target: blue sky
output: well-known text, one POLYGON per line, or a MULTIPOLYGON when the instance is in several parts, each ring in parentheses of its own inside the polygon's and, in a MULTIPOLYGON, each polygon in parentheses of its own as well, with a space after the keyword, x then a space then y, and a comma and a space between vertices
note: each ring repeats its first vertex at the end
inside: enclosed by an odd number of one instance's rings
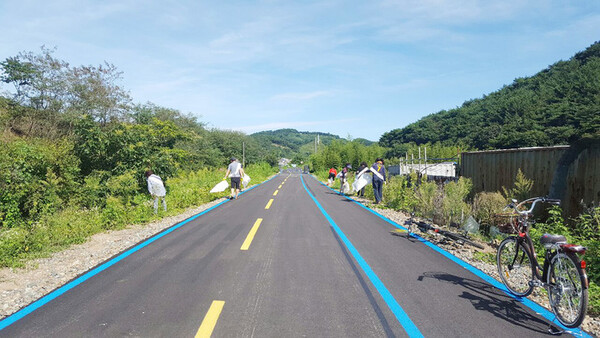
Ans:
POLYGON ((57 47, 55 56, 75 66, 110 62, 123 72, 122 86, 129 90, 134 102, 150 102, 196 115, 211 127, 239 130, 248 133, 283 128, 334 133, 340 136, 376 140, 385 132, 402 127, 432 113, 460 106, 464 101, 491 93, 519 77, 530 76, 559 60, 565 60, 600 39, 600 0, 559 1, 487 0, 446 1, 442 0, 364 1, 253 1, 55 0, 51 1, 0 0, 0 60, 16 55, 22 51, 40 52, 40 46, 57 47))

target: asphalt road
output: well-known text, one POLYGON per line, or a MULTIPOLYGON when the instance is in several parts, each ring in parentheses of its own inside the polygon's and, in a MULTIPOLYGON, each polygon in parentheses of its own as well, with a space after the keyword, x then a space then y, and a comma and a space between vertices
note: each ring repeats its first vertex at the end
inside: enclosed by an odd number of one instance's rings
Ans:
POLYGON ((282 174, 188 222, 139 249, 84 281, 73 281, 72 288, 0 331, 1 337, 71 337, 94 336, 185 337, 208 335, 219 337, 381 337, 390 336, 465 337, 547 336, 548 321, 524 305, 421 242, 390 235, 393 225, 320 184, 313 177, 296 172, 282 174))

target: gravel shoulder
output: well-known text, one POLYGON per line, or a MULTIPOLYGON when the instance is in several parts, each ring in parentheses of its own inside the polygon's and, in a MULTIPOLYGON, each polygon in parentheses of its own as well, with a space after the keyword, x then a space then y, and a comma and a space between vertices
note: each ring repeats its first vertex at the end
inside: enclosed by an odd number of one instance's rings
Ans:
MULTIPOLYGON (((176 216, 166 217, 158 221, 143 225, 132 225, 122 230, 110 231, 94 235, 86 242, 56 253, 49 257, 34 260, 28 263, 26 267, 21 269, 5 268, 0 269, 0 319, 6 317, 22 308, 117 254, 152 236, 225 200, 222 198, 195 208, 191 208, 176 216)), ((486 263, 473 257, 473 252, 480 250, 469 246, 461 246, 454 242, 445 242, 432 234, 428 235, 420 233, 420 235, 491 276, 499 280, 495 264, 486 263)), ((403 224, 408 218, 406 214, 389 209, 372 208, 377 212, 399 224, 403 224)), ((584 330, 600 337, 600 318, 593 318, 588 316, 582 326, 584 330)), ((543 289, 537 288, 529 298, 548 309, 547 297, 543 289)), ((495 253, 496 249, 488 243, 479 242, 486 248, 482 251, 495 253)), ((368 204, 369 201, 360 199, 359 201, 368 204)))

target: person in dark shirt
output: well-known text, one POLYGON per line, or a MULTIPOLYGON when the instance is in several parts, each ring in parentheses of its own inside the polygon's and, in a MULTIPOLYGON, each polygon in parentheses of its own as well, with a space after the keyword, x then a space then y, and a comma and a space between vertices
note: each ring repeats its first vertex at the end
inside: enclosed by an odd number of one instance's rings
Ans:
MULTIPOLYGON (((363 172, 364 169, 367 168, 367 163, 362 161, 355 175, 357 180, 359 177, 358 175, 363 172)), ((357 196, 360 197, 364 197, 365 187, 363 187, 357 192, 357 196)))
POLYGON ((382 199, 382 191, 383 185, 386 180, 386 170, 384 166, 384 160, 381 158, 377 158, 375 162, 370 169, 373 173, 373 177, 372 184, 374 192, 375 200, 375 204, 379 204, 382 199))

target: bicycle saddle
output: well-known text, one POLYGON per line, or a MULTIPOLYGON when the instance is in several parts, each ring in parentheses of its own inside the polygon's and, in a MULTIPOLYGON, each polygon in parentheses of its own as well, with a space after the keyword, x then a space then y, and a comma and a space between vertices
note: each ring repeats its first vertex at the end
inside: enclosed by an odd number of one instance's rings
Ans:
POLYGON ((545 234, 540 238, 540 243, 545 246, 554 244, 559 243, 565 243, 567 242, 565 237, 561 235, 545 234))

